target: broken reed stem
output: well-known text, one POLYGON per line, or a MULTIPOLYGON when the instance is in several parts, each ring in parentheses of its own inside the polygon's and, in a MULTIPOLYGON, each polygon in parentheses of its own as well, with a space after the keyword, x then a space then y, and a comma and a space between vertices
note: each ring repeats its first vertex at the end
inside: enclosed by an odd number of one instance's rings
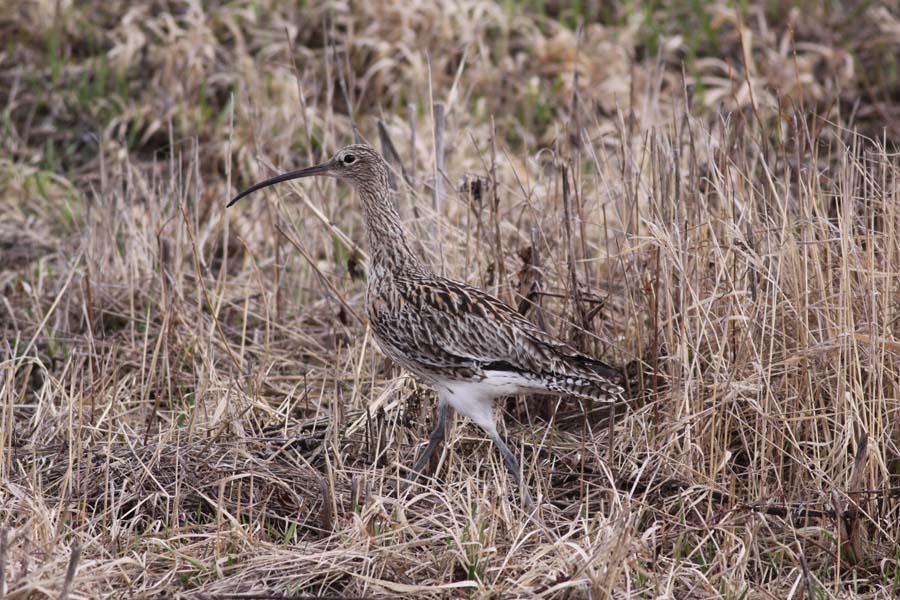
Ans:
POLYGON ((410 160, 409 183, 414 193, 416 188, 416 171, 417 159, 416 136, 416 105, 410 102, 407 106, 407 113, 410 130, 410 160))
POLYGON ((362 143, 363 141, 356 123, 354 106, 347 80, 347 73, 352 72, 349 63, 349 57, 345 51, 343 55, 345 60, 343 62, 339 60, 337 49, 332 43, 331 49, 334 54, 335 63, 338 67, 339 80, 340 88, 346 104, 347 112, 351 126, 355 143, 362 143))
POLYGON ((319 479, 319 491, 323 504, 319 516, 320 526, 323 533, 327 533, 332 531, 334 527, 334 513, 333 511, 334 499, 328 479, 321 475, 319 479))
POLYGON ((572 211, 570 184, 568 176, 568 166, 564 162, 560 167, 560 173, 562 180, 563 218, 566 241, 568 274, 569 276, 576 319, 573 319, 580 325, 581 329, 575 329, 574 334, 577 341, 576 346, 581 347, 580 341, 584 336, 584 332, 588 326, 586 315, 581 297, 578 281, 576 259, 576 247, 572 227, 573 209, 572 211))
POLYGON ((410 139, 409 143, 410 151, 410 155, 409 170, 407 174, 407 181, 411 195, 411 204, 413 216, 417 222, 421 219, 416 200, 417 192, 417 177, 416 179, 417 163, 416 134, 416 108, 415 104, 411 103, 407 105, 407 115, 410 132, 410 139))
POLYGON ((442 176, 444 168, 444 132, 445 106, 441 101, 434 104, 434 138, 435 144, 434 175, 433 208, 437 214, 440 214, 443 193, 442 192, 443 185, 442 176))
POLYGON ((433 242, 441 257, 441 273, 444 269, 442 247, 439 234, 440 230, 438 226, 442 212, 443 190, 444 148, 444 119, 445 107, 442 102, 435 102, 433 106, 435 155, 434 160, 434 178, 432 206, 434 212, 433 233, 433 242))
POLYGON ((503 248, 499 218, 499 204, 500 200, 496 175, 496 131, 493 115, 490 119, 491 134, 490 138, 491 146, 491 157, 489 177, 491 192, 491 217, 494 228, 495 254, 495 276, 497 295, 503 300, 508 300, 508 294, 505 290, 505 264, 503 256, 503 248))

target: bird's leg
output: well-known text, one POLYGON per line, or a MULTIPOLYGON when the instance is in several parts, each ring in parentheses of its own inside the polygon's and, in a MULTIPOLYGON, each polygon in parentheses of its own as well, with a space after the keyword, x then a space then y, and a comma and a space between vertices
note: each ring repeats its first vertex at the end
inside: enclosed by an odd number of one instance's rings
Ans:
POLYGON ((521 469, 519 462, 498 433, 495 428, 485 430, 494 443, 497 447, 503 459, 508 470, 515 480, 524 498, 526 509, 529 513, 534 512, 535 507, 531 496, 523 481, 521 469))
POLYGON ((426 448, 414 465, 408 481, 401 487, 404 489, 417 478, 423 468, 429 461, 436 448, 440 444, 444 437, 449 405, 439 393, 438 414, 435 426, 429 437, 429 442, 426 448))

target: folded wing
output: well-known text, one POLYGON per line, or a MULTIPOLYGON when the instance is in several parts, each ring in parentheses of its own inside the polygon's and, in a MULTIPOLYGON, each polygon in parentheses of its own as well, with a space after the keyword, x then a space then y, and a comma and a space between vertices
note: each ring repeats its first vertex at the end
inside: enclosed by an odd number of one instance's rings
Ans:
POLYGON ((548 391, 595 399, 613 396, 621 392, 622 373, 602 362, 589 357, 542 331, 500 300, 478 289, 443 278, 426 275, 420 278, 413 276, 396 279, 393 291, 395 297, 381 306, 373 326, 383 339, 389 339, 397 353, 406 356, 405 363, 415 361, 425 368, 445 371, 458 370, 461 377, 470 371, 473 376, 488 371, 512 371, 542 382, 548 391))

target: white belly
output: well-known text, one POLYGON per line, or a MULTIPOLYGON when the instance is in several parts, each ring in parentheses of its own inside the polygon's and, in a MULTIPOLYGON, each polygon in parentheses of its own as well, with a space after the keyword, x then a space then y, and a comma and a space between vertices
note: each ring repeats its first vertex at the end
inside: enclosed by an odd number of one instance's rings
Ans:
POLYGON ((546 391, 546 389, 534 380, 509 371, 486 371, 484 379, 477 381, 453 381, 443 380, 437 382, 438 391, 454 409, 471 419, 478 425, 487 431, 494 431, 493 404, 494 398, 534 391, 546 391))

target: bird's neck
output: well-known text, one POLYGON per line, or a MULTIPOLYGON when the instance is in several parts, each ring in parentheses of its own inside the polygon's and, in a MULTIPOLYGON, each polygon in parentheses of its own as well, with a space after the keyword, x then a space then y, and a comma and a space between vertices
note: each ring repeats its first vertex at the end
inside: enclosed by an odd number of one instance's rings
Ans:
POLYGON ((419 263, 408 242, 395 205, 388 193, 386 185, 377 189, 370 189, 366 186, 360 186, 359 191, 363 211, 365 227, 371 265, 379 270, 393 272, 419 268, 419 263))

